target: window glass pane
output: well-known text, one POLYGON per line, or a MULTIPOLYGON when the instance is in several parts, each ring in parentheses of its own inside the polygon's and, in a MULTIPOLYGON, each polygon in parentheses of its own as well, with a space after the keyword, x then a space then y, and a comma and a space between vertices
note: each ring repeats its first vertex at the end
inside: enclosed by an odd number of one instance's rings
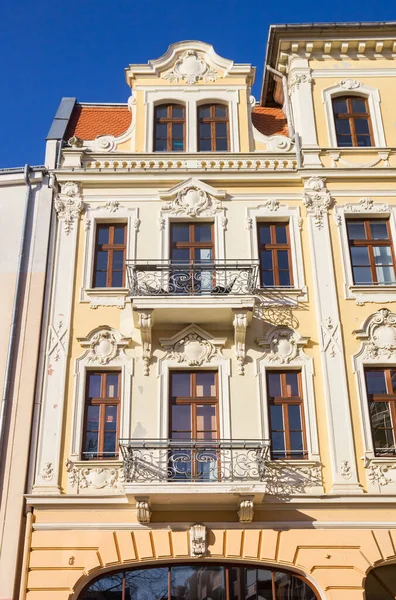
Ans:
POLYGON ((112 458, 111 454, 112 455, 114 455, 116 448, 116 440, 117 436, 116 431, 105 431, 104 434, 104 440, 103 453, 105 458, 112 458))
POLYGON ((354 122, 355 124, 355 130, 357 134, 362 134, 369 135, 369 127, 367 119, 360 119, 356 118, 354 122))
MULTIPOLYGON (((98 451, 98 430, 94 431, 87 431, 85 437, 85 443, 84 456, 87 460, 92 457, 89 455, 95 455, 98 451)), ((96 456, 92 456, 93 459, 96 456)))
POLYGON ((163 105, 156 108, 156 117, 159 118, 167 118, 168 113, 168 109, 167 105, 163 105))
POLYGON ((391 374, 391 378, 392 392, 395 393, 396 393, 396 371, 391 371, 390 376, 391 374))
POLYGON ((99 270, 107 270, 108 266, 108 252, 106 251, 98 251, 97 253, 97 257, 96 268, 99 270))
POLYGON ((311 588, 303 581, 291 575, 284 573, 276 572, 274 575, 275 583, 276 597, 277 599, 308 600, 316 600, 316 596, 311 588))
POLYGON ((124 226, 118 225, 120 226, 114 226, 114 244, 124 244, 125 242, 125 233, 126 229, 124 226))
POLYGON ((394 437, 391 420, 389 403, 381 402, 369 402, 370 417, 374 444, 376 451, 380 450, 380 454, 386 454, 388 450, 394 451, 394 437))
POLYGON ((199 249, 195 249, 194 255, 195 259, 195 261, 200 263, 205 262, 211 262, 212 258, 212 249, 208 248, 197 248, 199 249))
POLYGON ((228 140, 225 138, 216 138, 216 150, 219 151, 228 151, 228 140))
POLYGON ((175 151, 184 151, 184 142, 181 138, 181 140, 177 140, 173 139, 172 142, 172 150, 175 151))
POLYGON ((291 457, 296 459, 303 458, 303 440, 301 431, 290 431, 290 435, 291 457))
POLYGON ((289 269, 289 265, 288 252, 287 250, 278 250, 277 252, 278 264, 278 268, 281 269, 289 269))
POLYGON ((276 225, 275 229, 276 231, 276 243, 287 243, 287 229, 286 225, 276 225))
POLYGON ((197 397, 216 397, 215 373, 213 372, 196 372, 196 393, 197 397))
POLYGON ((290 404, 288 407, 289 426, 290 430, 294 430, 298 431, 302 429, 301 416, 301 407, 298 405, 294 404, 290 404))
POLYGON ((395 282, 395 277, 394 268, 391 266, 383 266, 379 267, 376 267, 376 269, 377 279, 379 284, 391 284, 395 282))
POLYGON ((210 107, 208 106, 199 107, 198 111, 199 117, 199 118, 203 118, 210 117, 210 107))
POLYGON ((359 221, 347 221, 348 236, 350 240, 355 240, 366 239, 366 235, 364 223, 359 221))
POLYGON ((352 141, 352 137, 349 135, 337 135, 337 145, 340 147, 351 147, 353 146, 352 141))
POLYGON ((272 251, 268 250, 270 251, 264 250, 266 251, 261 251, 261 265, 262 269, 272 269, 273 267, 272 255, 272 251))
MULTIPOLYGON (((168 596, 168 568, 151 568, 149 569, 142 569, 126 572, 125 577, 126 581, 125 590, 125 600, 167 600, 168 596)), ((112 596, 108 595, 105 600, 113 600, 112 596)))
POLYGON ((113 269, 119 270, 120 269, 122 270, 124 266, 124 252, 122 251, 114 251, 113 254, 113 269))
POLYGON ((287 372, 286 373, 286 393, 287 397, 294 396, 299 396, 298 376, 298 372, 293 371, 289 371, 287 372))
POLYGON ((210 124, 201 123, 199 126, 199 133, 201 138, 210 138, 211 136, 211 128, 210 124))
POLYGON ((172 118, 175 119, 183 119, 184 117, 184 107, 180 106, 173 105, 172 110, 172 118))
POLYGON ((281 405, 275 405, 271 404, 270 407, 270 415, 271 429, 274 430, 283 430, 284 428, 283 415, 283 410, 281 405))
POLYGON ((81 600, 110 600, 122 600, 122 588, 123 574, 120 573, 111 575, 105 575, 95 582, 91 584, 81 596, 81 600))
POLYGON ((106 287, 107 281, 107 273, 104 271, 100 271, 95 273, 95 278, 94 287, 106 287))
POLYGON ((88 397, 91 398, 96 398, 101 396, 101 375, 88 373, 88 397))
POLYGON ((106 381, 106 397, 109 398, 118 398, 118 391, 119 375, 115 373, 113 374, 107 374, 106 381))
POLYGON ((161 124, 162 123, 158 123, 156 124, 155 133, 155 137, 158 139, 167 139, 168 127, 169 126, 165 123, 161 124))
POLYGON ((174 140, 177 139, 183 139, 184 135, 184 125, 180 123, 176 123, 172 125, 172 137, 174 140))
POLYGON ((347 113, 347 106, 346 99, 342 97, 333 100, 333 107, 334 113, 347 113))
POLYGON ((262 244, 270 244, 271 242, 271 232, 270 225, 259 224, 259 243, 262 244))
POLYGON ((100 409, 99 405, 89 405, 87 408, 87 429, 95 431, 98 430, 99 426, 99 417, 100 409))
POLYGON ((262 271, 261 274, 261 285, 264 287, 273 287, 274 285, 274 280, 273 271, 262 271))
POLYGON ((195 566, 179 566, 171 568, 171 596, 172 600, 195 600, 199 599, 214 600, 225 600, 225 577, 224 568, 220 566, 205 565, 195 566))
POLYGON ((171 236, 172 242, 183 241, 189 241, 189 230, 190 232, 189 224, 183 223, 179 223, 181 224, 171 224, 171 236))
POLYGON ((339 134, 345 134, 349 135, 351 133, 350 128, 350 124, 348 119, 337 119, 335 120, 336 132, 339 134))
POLYGON ((189 262, 189 256, 190 256, 188 248, 173 248, 171 252, 171 257, 173 262, 180 263, 184 263, 189 262))
POLYGON ((281 396, 281 381, 280 374, 278 373, 273 372, 269 372, 267 377, 268 385, 268 394, 270 397, 281 396))
POLYGON ((172 405, 172 431, 191 431, 191 405, 172 405))
POLYGON ((392 264, 392 259, 391 248, 388 246, 374 246, 373 249, 373 253, 376 266, 377 265, 385 264, 386 265, 392 264))
POLYGON ((105 410, 105 422, 104 427, 105 431, 116 431, 117 427, 117 406, 106 405, 105 410))
POLYGON ((212 241, 212 225, 209 223, 204 223, 200 224, 196 224, 194 227, 195 242, 208 242, 212 241))
POLYGON ((163 140, 156 139, 155 144, 155 151, 159 152, 163 151, 167 151, 167 140, 165 139, 161 139, 163 140))
POLYGON ((227 107, 223 105, 217 105, 215 108, 215 116, 218 117, 225 118, 227 115, 227 107))
POLYGON ((371 140, 369 136, 358 135, 357 140, 357 145, 361 147, 369 147, 372 145, 371 140))
POLYGON ((216 123, 216 137, 219 138, 226 138, 227 136, 227 127, 226 123, 216 123))
POLYGON ((172 373, 171 378, 171 391, 172 397, 188 397, 191 395, 190 386, 190 373, 184 372, 180 372, 176 373, 172 373))
POLYGON ((112 281, 111 283, 112 287, 122 287, 123 283, 123 271, 116 271, 112 273, 112 281))
POLYGON ((356 246, 350 248, 352 261, 352 266, 360 266, 369 265, 370 263, 369 259, 369 255, 367 246, 356 246))
POLYGON ((367 283, 368 284, 372 283, 372 276, 371 271, 369 267, 354 267, 353 269, 354 283, 360 285, 358 284, 363 284, 367 283))
POLYGON ((371 235, 373 239, 389 239, 387 227, 387 223, 382 221, 371 221, 370 223, 370 227, 371 235))
POLYGON ((280 432, 271 432, 271 449, 273 457, 283 458, 285 457, 284 448, 285 450, 284 433, 280 432))
POLYGON ((291 285, 290 276, 290 272, 288 271, 280 271, 279 274, 279 285, 282 286, 289 286, 291 285))
POLYGON ((385 375, 384 371, 370 371, 366 370, 365 372, 367 391, 369 395, 374 394, 387 394, 387 389, 386 384, 385 375))
POLYGON ((358 98, 354 97, 356 98, 352 98, 352 109, 353 113, 366 113, 367 111, 366 107, 366 103, 364 99, 358 98))
POLYGON ((99 226, 97 230, 97 243, 100 245, 109 243, 109 227, 107 226, 99 226))
POLYGON ((197 425, 197 430, 201 432, 210 431, 216 431, 217 427, 216 418, 216 409, 215 405, 196 405, 197 425))
POLYGON ((200 151, 211 151, 212 149, 211 143, 211 139, 200 139, 199 148, 200 151))
POLYGON ((270 570, 261 569, 257 569, 257 600, 273 600, 272 589, 272 574, 270 570))

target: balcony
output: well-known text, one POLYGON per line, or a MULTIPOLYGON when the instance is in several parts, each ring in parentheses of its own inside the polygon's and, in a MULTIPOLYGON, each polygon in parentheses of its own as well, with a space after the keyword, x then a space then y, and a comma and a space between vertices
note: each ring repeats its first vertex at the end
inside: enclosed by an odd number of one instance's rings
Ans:
POLYGON ((153 503, 168 504, 176 501, 189 503, 198 501, 227 502, 227 498, 235 502, 235 495, 249 495, 262 497, 265 491, 265 476, 270 444, 268 440, 181 440, 155 439, 121 439, 119 443, 124 465, 124 487, 126 494, 134 497, 149 496, 153 503))
POLYGON ((182 263, 177 263, 166 260, 157 260, 135 261, 127 260, 128 280, 133 306, 137 310, 155 310, 154 319, 157 323, 187 323, 192 321, 191 310, 194 310, 193 320, 197 323, 232 323, 233 311, 244 307, 252 310, 254 303, 253 296, 258 286, 259 266, 257 262, 244 260, 182 263))

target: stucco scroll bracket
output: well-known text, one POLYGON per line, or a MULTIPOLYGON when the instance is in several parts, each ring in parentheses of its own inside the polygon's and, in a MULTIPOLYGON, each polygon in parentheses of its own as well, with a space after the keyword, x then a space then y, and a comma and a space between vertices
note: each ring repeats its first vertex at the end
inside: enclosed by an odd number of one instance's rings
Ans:
POLYGON ((323 229, 324 217, 333 204, 333 200, 325 185, 325 179, 317 176, 312 176, 304 184, 304 192, 302 200, 303 203, 306 207, 308 215, 312 215, 314 219, 314 223, 317 229, 323 229))
POLYGON ((238 365, 238 370, 240 375, 244 375, 244 367, 246 359, 246 332, 248 325, 248 318, 249 310, 233 309, 234 317, 233 323, 234 329, 234 340, 236 357, 238 365))
POLYGON ((253 521, 254 513, 254 501, 250 498, 246 497, 241 499, 239 505, 239 510, 237 513, 240 523, 250 523, 253 521))
POLYGON ((150 523, 152 512, 150 509, 150 503, 148 497, 135 497, 136 503, 137 518, 138 522, 142 524, 146 524, 150 523))
POLYGON ((198 523, 193 525, 190 529, 189 533, 190 541, 190 557, 200 557, 204 556, 207 552, 207 533, 206 526, 198 523))
POLYGON ((143 370, 143 374, 148 377, 149 373, 149 369, 152 355, 152 344, 153 310, 152 309, 148 310, 138 310, 138 326, 141 332, 142 350, 143 370))
POLYGON ((84 204, 81 195, 80 184, 75 182, 67 182, 61 185, 61 189, 54 201, 54 206, 60 222, 63 222, 65 235, 69 235, 73 228, 75 220, 76 222, 84 208, 84 204))

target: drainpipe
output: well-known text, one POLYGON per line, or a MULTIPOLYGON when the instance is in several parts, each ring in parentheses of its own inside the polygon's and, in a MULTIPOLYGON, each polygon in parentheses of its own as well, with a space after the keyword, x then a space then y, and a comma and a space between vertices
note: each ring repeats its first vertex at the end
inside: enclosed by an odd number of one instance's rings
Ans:
POLYGON ((32 169, 27 163, 24 168, 24 179, 27 187, 26 194, 26 199, 22 230, 22 235, 17 265, 16 282, 12 313, 6 364, 5 375, 0 412, 0 451, 1 451, 4 435, 4 430, 7 404, 10 385, 16 337, 16 329, 21 298, 22 278, 22 269, 25 251, 25 244, 28 219, 30 205, 31 189, 31 183, 29 178, 29 174, 32 169))
POLYGON ((298 168, 302 168, 301 145, 299 134, 294 131, 293 121, 290 100, 287 87, 287 80, 286 76, 279 71, 273 68, 267 64, 266 66, 267 70, 282 80, 282 84, 284 96, 284 106, 288 125, 289 135, 292 140, 294 140, 295 144, 297 163, 298 168))
POLYGON ((31 548, 32 525, 33 521, 33 516, 32 507, 28 507, 26 514, 26 524, 24 540, 23 555, 21 571, 21 576, 19 594, 19 600, 25 600, 29 568, 29 556, 31 548))

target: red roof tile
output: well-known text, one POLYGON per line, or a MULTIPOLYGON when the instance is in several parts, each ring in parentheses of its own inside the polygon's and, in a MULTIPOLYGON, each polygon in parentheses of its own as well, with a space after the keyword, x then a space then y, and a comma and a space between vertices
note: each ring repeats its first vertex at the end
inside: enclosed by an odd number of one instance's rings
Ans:
POLYGON ((66 132, 65 137, 68 141, 72 136, 76 136, 84 140, 92 140, 101 135, 108 135, 119 136, 127 130, 131 123, 131 114, 127 106, 108 107, 98 106, 82 106, 77 104, 74 108, 66 132))
POLYGON ((288 136, 287 119, 281 108, 273 107, 261 107, 257 106, 253 108, 252 117, 253 124, 258 131, 263 134, 268 136, 277 135, 283 135, 288 136))

